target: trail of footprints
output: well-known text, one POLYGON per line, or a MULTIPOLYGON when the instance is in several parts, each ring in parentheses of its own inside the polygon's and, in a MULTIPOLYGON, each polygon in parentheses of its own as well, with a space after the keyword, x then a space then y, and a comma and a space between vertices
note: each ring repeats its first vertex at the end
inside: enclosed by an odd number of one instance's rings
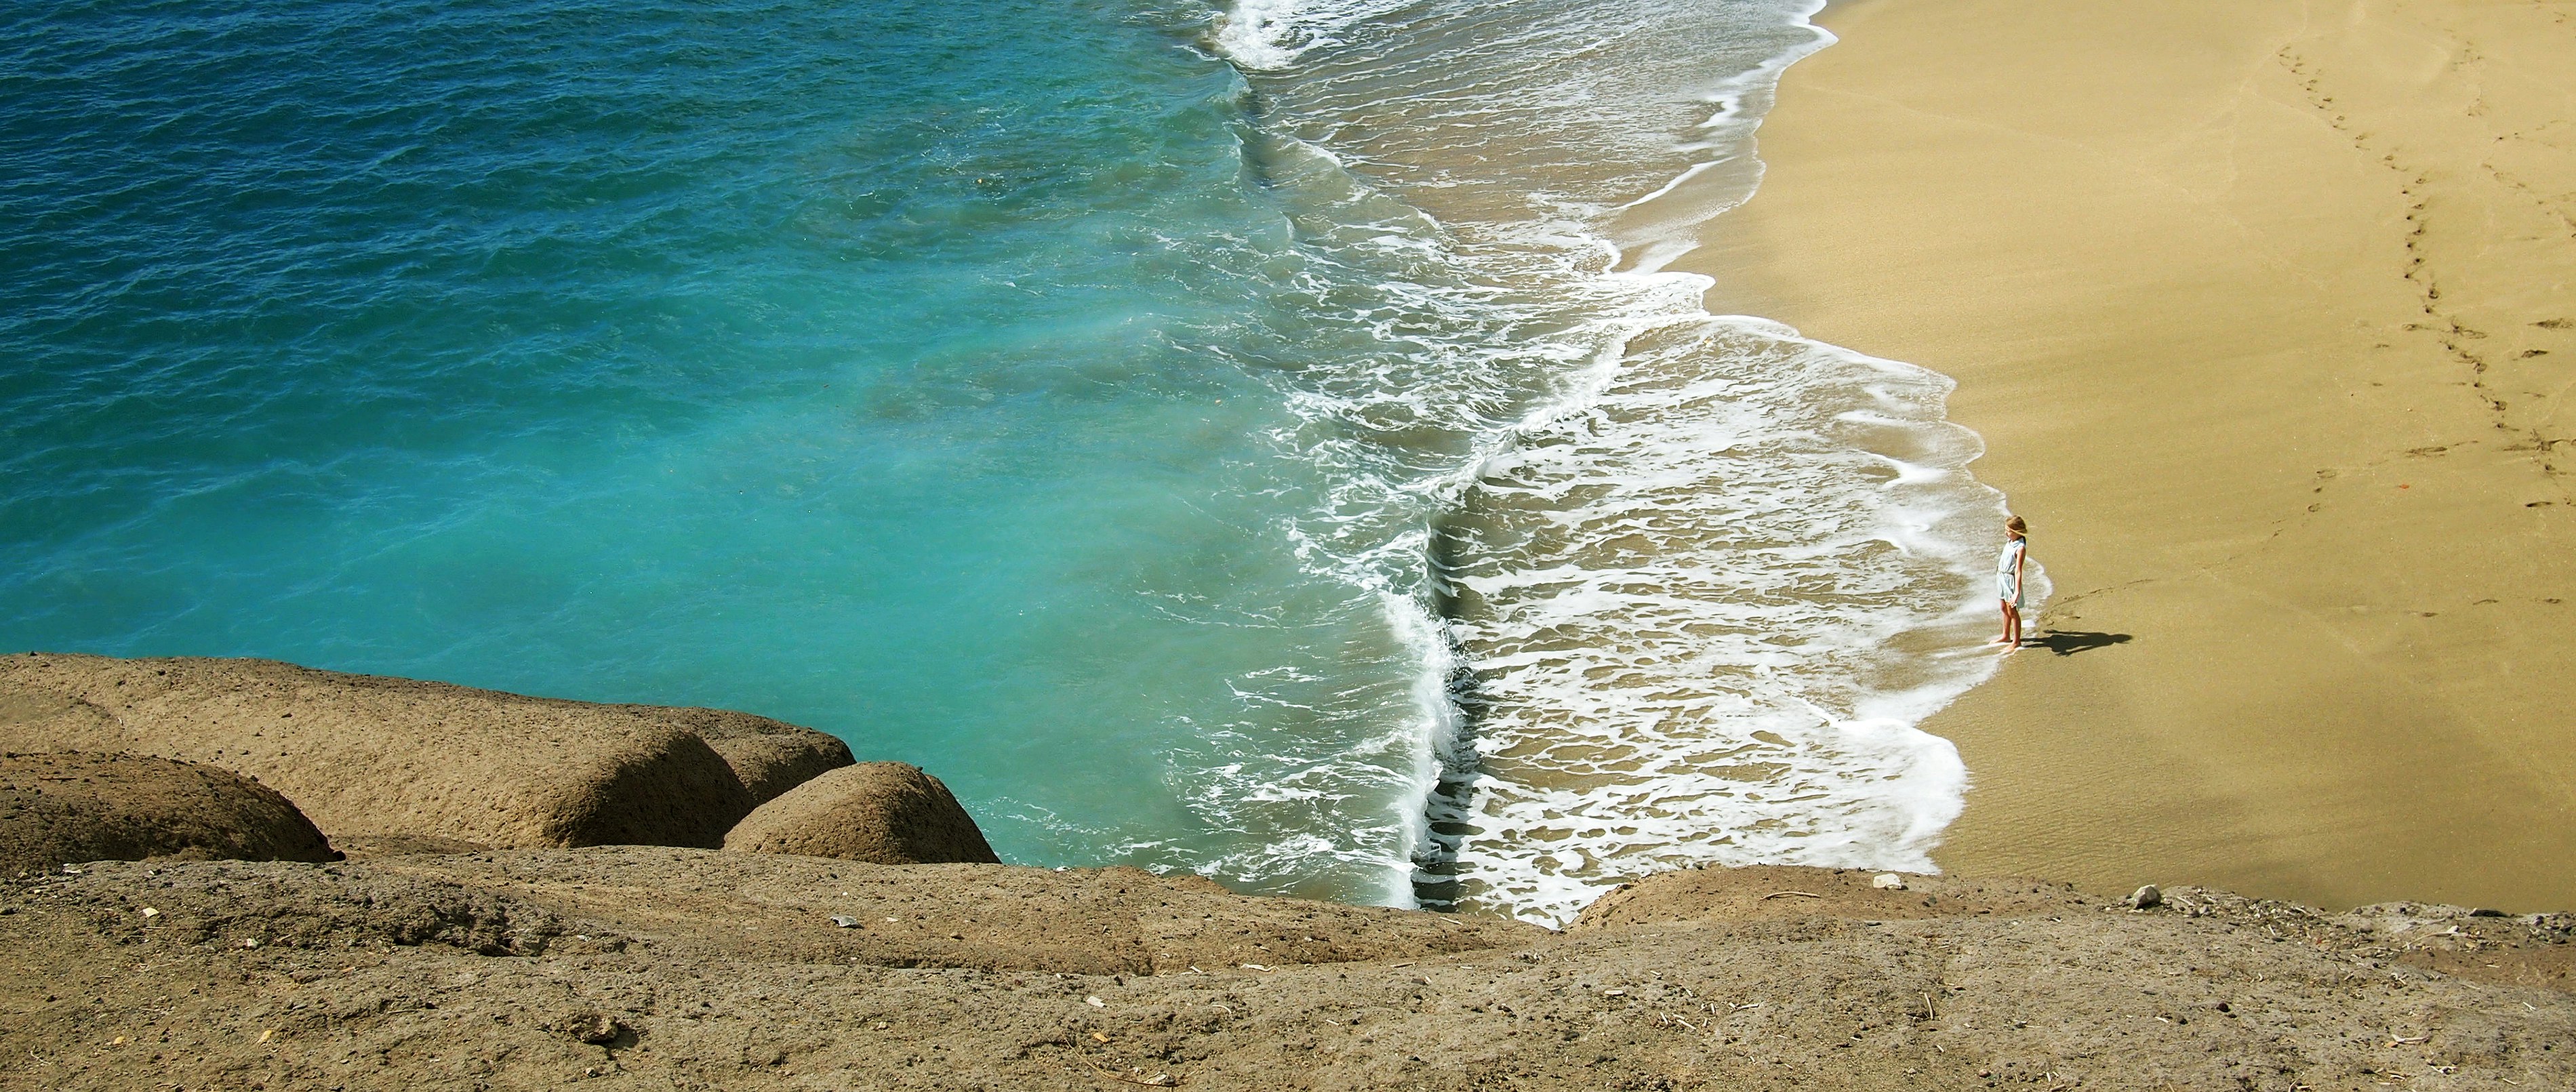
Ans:
MULTIPOLYGON (((2407 329, 2433 334, 2448 355, 2466 368, 2468 389, 2488 408, 2495 429, 2506 433, 2506 450, 2528 451, 2560 490, 2562 502, 2575 495, 2576 469, 2567 459, 2576 452, 2576 413, 2563 420, 2554 412, 2576 386, 2576 367, 2546 378, 2555 389, 2522 392, 2542 403, 2526 428, 2515 425, 2506 396, 2491 382, 2491 355, 2498 351, 2478 344, 2492 340, 2491 332, 2470 325, 2444 298, 2442 273, 2425 241, 2434 219, 2427 208, 2436 187, 2436 172, 2457 165, 2413 163, 2405 148, 2358 127, 2340 107, 2328 84, 2329 73, 2294 43, 2279 50, 2275 57, 2303 91, 2310 107, 2328 125, 2397 177, 2406 204, 2405 263, 2401 275, 2417 287, 2424 318, 2407 329)), ((2549 194, 2490 162, 2478 162, 2476 179, 2458 184, 2490 185, 2564 225, 2571 265, 2576 265, 2576 192, 2549 194)), ((2488 59, 2471 45, 2454 41, 2450 72, 2478 86, 2477 68, 2488 59)), ((2526 319, 2532 328, 2551 332, 2576 330, 2576 315, 2545 315, 2526 319)), ((2480 92, 2463 112, 2468 119, 2488 116, 2491 106, 2480 92)), ((2516 363, 2550 355, 2550 350, 2531 346, 2517 353, 2504 349, 2516 363)), ((2567 12, 2550 9, 2554 27, 2569 27, 2567 12)), ((2529 134, 2508 131, 2495 140, 2530 139, 2529 134)), ((2569 364, 2576 365, 2576 351, 2566 354, 2569 364)))

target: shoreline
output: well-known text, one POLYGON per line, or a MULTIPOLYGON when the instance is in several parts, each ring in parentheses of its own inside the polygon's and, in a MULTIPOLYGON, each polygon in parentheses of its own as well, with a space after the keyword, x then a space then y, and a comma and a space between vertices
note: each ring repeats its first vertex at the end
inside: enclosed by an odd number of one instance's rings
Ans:
POLYGON ((2576 496, 2555 453, 2576 427, 2566 402, 2576 343, 2568 250, 2576 204, 2520 181, 2576 166, 2540 132, 2576 114, 2570 93, 2545 77, 2576 55, 2568 17, 2537 3, 2459 11, 2355 0, 2290 11, 1990 0, 1946 7, 1862 0, 1835 3, 1814 20, 1841 40, 1790 68, 1758 139, 1765 179, 1750 201, 1703 226, 1700 247, 1669 267, 1715 277, 1708 310, 1773 317, 1818 340, 1928 367, 1957 380, 1949 417, 1987 440, 1975 475, 2010 496, 2058 590, 2033 623, 2041 641, 1921 727, 1956 742, 1973 778, 1965 809, 1935 859, 1961 875, 2048 874, 2101 892, 2177 879, 2330 906, 2404 896, 2513 907, 2576 903, 2576 815, 2576 756, 2560 691, 2576 669, 2576 496))

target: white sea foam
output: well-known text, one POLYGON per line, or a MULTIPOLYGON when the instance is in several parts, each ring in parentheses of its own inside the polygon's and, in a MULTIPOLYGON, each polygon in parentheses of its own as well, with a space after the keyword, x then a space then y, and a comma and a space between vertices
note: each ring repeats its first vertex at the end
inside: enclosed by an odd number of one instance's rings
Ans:
POLYGON ((1760 174, 1750 140, 1782 68, 1827 42, 1808 0, 1761 8, 1539 0, 1507 5, 1243 0, 1215 36, 1266 94, 1252 157, 1287 200, 1313 289, 1314 340, 1348 336, 1347 352, 1307 352, 1277 383, 1303 424, 1272 437, 1282 451, 1330 470, 1336 483, 1312 514, 1283 527, 1310 568, 1368 592, 1412 666, 1409 687, 1372 696, 1385 733, 1364 749, 1319 762, 1340 791, 1391 791, 1400 834, 1278 850, 1364 857, 1388 870, 1387 902, 1408 902, 1414 888, 1539 921, 1560 922, 1603 889, 1645 871, 1688 863, 1765 861, 1917 869, 1959 807, 1967 776, 1952 746, 1915 726, 1993 669, 1985 577, 2001 497, 1967 474, 1977 438, 1942 419, 1946 378, 1809 340, 1773 321, 1703 311, 1704 277, 1659 272, 1693 244, 1696 226, 1747 197, 1760 174))
POLYGON ((1268 71, 1288 68, 1304 51, 1336 43, 1335 30, 1403 8, 1409 0, 1241 0, 1219 19, 1215 35, 1216 44, 1229 59, 1246 68, 1268 71))
POLYGON ((1963 471, 1979 449, 1972 434, 1941 421, 1942 377, 1806 340, 1767 322, 1700 315, 1676 317, 1625 342, 1616 369, 1597 392, 1526 436, 1512 461, 1491 467, 1467 502, 1481 547, 1459 551, 1453 629, 1478 672, 1476 744, 1482 759, 1458 867, 1470 898, 1540 920, 1561 921, 1605 888, 1650 869, 1700 862, 1775 862, 1929 870, 1932 840, 1956 813, 1966 777, 1952 746, 1913 725, 1990 671, 1994 660, 1973 645, 1991 624, 1979 577, 1989 561, 1983 534, 2000 514, 1999 496, 1963 471))

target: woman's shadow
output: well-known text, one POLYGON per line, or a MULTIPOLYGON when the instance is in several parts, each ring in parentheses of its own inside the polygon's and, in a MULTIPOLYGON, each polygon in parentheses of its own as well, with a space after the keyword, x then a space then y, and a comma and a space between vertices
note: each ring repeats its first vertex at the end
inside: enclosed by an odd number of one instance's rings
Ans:
POLYGON ((2049 650, 2060 656, 2070 656, 2085 651, 2129 642, 2134 639, 2131 634, 2090 631, 2074 631, 2052 630, 2024 640, 2023 647, 2041 648, 2049 650))

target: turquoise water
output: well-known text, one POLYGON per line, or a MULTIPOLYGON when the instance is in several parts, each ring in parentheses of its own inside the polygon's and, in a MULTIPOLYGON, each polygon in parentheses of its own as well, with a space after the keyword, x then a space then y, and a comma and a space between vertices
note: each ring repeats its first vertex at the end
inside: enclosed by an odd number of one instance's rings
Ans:
MULTIPOLYGON (((918 762, 956 787, 1007 860, 1201 870, 1243 888, 1397 903, 1466 895, 1543 917, 1620 870, 1598 830, 1497 812, 1518 791, 1576 795, 1600 771, 1512 767, 1515 725, 1544 724, 1568 692, 1525 685, 1524 633, 1490 607, 1512 572, 1585 573, 1577 507, 1497 503, 1518 467, 1589 455, 1557 433, 1591 413, 1648 331, 1706 322, 1693 281, 1637 268, 1634 257, 1750 190, 1749 131, 1780 63, 1815 44, 1803 3, 1159 7, 1146 0, 627 4, 75 1, 0 14, 0 551, 0 646, 129 655, 255 656, 555 696, 741 708, 836 732, 862 756, 918 762), (1637 205, 1687 172, 1701 188, 1637 205)), ((1887 562, 1874 449, 1764 447, 1786 493, 1809 498, 1833 571, 1783 579, 1857 582, 1909 625, 1947 610, 1951 561, 1887 562)), ((1803 376, 1795 436, 1822 436, 1852 406, 1938 422, 1937 390, 1759 327, 1681 354, 1803 376)), ((1814 809, 1812 785, 1775 792, 1795 823, 1852 829, 1837 860, 1909 860, 1923 839, 1814 809)), ((1777 700, 1862 708, 1869 690, 1833 680, 1777 700)), ((1628 472, 1613 466, 1549 495, 1598 501, 1628 472)), ((1895 629, 1793 610, 1750 625, 1895 629)), ((1801 776, 1862 784, 1886 771, 1824 762, 1801 776)), ((1694 845, 1732 818, 1699 816, 1673 834, 1694 845)), ((1769 421, 1789 413, 1751 393, 1727 405, 1769 421)), ((1729 563, 1770 574, 1776 550, 1750 546, 1729 563)), ((1591 671, 1614 694, 1664 683, 1591 671)))
MULTIPOLYGON (((248 655, 551 695, 745 708, 841 733, 864 755, 922 763, 992 816, 993 841, 1015 861, 1198 863, 1234 837, 1194 814, 1172 767, 1212 761, 1200 734, 1244 719, 1229 679, 1301 665, 1342 691, 1370 681, 1376 609, 1303 572, 1271 525, 1282 500, 1318 484, 1258 438, 1291 422, 1255 368, 1211 352, 1287 315, 1263 263, 1295 261, 1279 209, 1245 181, 1233 69, 1184 45, 1191 26, 1108 4, 104 4, 18 9, 0 91, 0 243, 15 274, 0 289, 8 444, 0 614, 9 645, 126 654, 248 655)), ((1377 799, 1345 817, 1321 802, 1294 826, 1396 828, 1377 799)), ((1368 879, 1312 865, 1255 883, 1349 889, 1368 879)), ((1336 756, 1355 744, 1307 724, 1291 753, 1336 756)))

